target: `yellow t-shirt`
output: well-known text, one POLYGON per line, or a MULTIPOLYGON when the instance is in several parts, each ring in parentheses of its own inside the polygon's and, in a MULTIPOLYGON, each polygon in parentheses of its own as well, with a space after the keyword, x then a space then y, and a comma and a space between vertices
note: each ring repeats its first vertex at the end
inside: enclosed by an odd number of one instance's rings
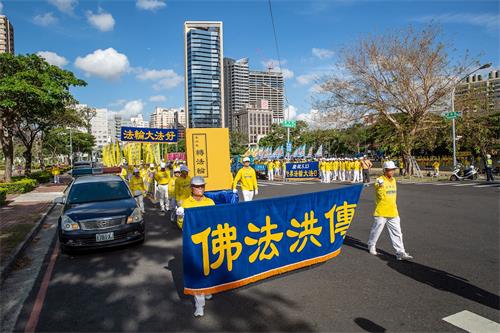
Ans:
POLYGON ((274 169, 279 169, 280 167, 280 162, 278 161, 277 160, 274 164, 274 169))
POLYGON ((52 175, 58 175, 60 174, 60 170, 59 167, 55 166, 52 168, 52 175))
POLYGON ((440 163, 438 162, 434 162, 433 165, 432 165, 435 170, 438 170, 440 166, 440 163))
POLYGON ((175 187, 176 179, 179 178, 175 176, 170 178, 168 186, 168 194, 170 198, 174 198, 175 194, 175 187))
POLYGON ((233 182, 233 189, 236 189, 238 182, 241 182, 241 186, 242 190, 246 190, 250 191, 253 190, 258 189, 256 174, 255 170, 251 167, 242 167, 238 172, 233 182))
POLYGON ((185 177, 187 178, 179 177, 177 178, 175 184, 175 197, 178 204, 178 205, 182 203, 182 201, 190 197, 191 193, 190 183, 191 181, 191 177, 187 176, 185 177))
POLYGON ((326 162, 322 161, 320 162, 319 163, 319 167, 321 171, 326 171, 326 162))
POLYGON ((146 177, 148 173, 148 169, 146 168, 140 168, 139 173, 139 175, 143 178, 145 178, 146 177))
POLYGON ((267 165, 268 170, 273 170, 274 166, 274 163, 273 162, 269 162, 267 165))
POLYGON ((125 180, 127 177, 127 169, 123 167, 121 168, 120 177, 125 180))
POLYGON ((375 182, 376 205, 373 216, 386 217, 390 218, 399 216, 396 202, 397 198, 397 183, 395 178, 390 179, 384 176, 379 176, 375 182), (380 185, 378 182, 381 178, 383 180, 383 184, 380 185))
POLYGON ((361 170, 361 164, 359 160, 355 160, 357 161, 354 161, 354 170, 359 171, 361 170))
POLYGON ((332 170, 338 171, 339 167, 339 162, 337 161, 333 161, 332 166, 332 170))
MULTIPOLYGON (((195 207, 214 206, 215 204, 213 200, 204 196, 203 196, 201 200, 196 200, 191 196, 190 196, 184 200, 181 206, 185 209, 193 208, 195 207)), ((183 218, 182 216, 178 216, 177 221, 177 225, 178 225, 181 230, 183 226, 183 218)))
POLYGON ((154 178, 159 185, 168 185, 170 180, 170 172, 166 170, 164 171, 158 171, 154 176, 154 178))
POLYGON ((325 162, 325 171, 331 171, 331 163, 329 162, 325 162))
POLYGON ((138 190, 143 192, 146 190, 145 187, 142 177, 136 177, 135 175, 133 176, 132 176, 129 182, 130 189, 133 191, 137 191, 138 190))

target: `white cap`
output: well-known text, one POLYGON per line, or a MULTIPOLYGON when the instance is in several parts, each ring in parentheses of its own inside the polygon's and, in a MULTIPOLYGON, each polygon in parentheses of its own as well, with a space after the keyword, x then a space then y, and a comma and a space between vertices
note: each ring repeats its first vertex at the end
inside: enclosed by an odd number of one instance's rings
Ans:
POLYGON ((164 169, 166 165, 165 164, 163 161, 161 164, 160 162, 160 168, 163 169, 164 169))
POLYGON ((486 155, 487 158, 491 158, 491 155, 489 154, 486 155))
POLYGON ((140 172, 139 171, 139 169, 138 168, 134 168, 133 172, 136 173, 140 172))
POLYGON ((392 161, 386 161, 387 162, 384 162, 383 167, 384 171, 386 169, 397 169, 397 168, 394 162, 392 161))
POLYGON ((201 176, 196 176, 191 179, 191 185, 199 186, 200 185, 205 185, 205 179, 201 176))
POLYGON ((175 168, 174 171, 174 173, 182 171, 179 169, 181 168, 175 168))
POLYGON ((243 157, 243 162, 250 162, 250 158, 249 157, 245 157, 244 159, 243 157))
POLYGON ((150 165, 150 168, 154 168, 154 164, 152 162, 150 165))
POLYGON ((187 166, 183 165, 180 166, 180 170, 181 172, 184 171, 189 172, 189 170, 187 166))

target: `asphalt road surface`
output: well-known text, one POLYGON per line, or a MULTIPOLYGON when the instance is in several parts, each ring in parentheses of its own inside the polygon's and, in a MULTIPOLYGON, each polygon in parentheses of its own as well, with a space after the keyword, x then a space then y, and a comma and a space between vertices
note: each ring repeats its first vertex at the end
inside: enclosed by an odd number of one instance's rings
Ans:
MULTIPOLYGON (((383 233, 377 245, 380 255, 374 258, 366 250, 366 243, 372 220, 374 201, 373 186, 365 188, 341 254, 328 262, 259 282, 243 288, 215 295, 207 304, 204 318, 193 318, 194 308, 191 297, 183 295, 181 233, 149 201, 146 209, 147 241, 142 245, 76 255, 58 254, 36 329, 40 331, 299 331, 464 331, 442 319, 466 310, 492 321, 499 322, 499 187, 470 183, 470 186, 400 184, 398 202, 406 248, 416 259, 412 262, 396 262, 387 232, 383 233)), ((324 190, 345 185, 309 183, 277 185, 263 182, 258 199, 324 190)), ((36 294, 35 290, 17 322, 17 329, 24 330, 36 294)))

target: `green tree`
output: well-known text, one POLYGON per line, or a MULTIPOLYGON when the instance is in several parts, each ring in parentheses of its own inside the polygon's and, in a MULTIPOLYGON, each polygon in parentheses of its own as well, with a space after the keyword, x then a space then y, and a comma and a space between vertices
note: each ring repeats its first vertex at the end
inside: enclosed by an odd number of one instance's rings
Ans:
MULTIPOLYGON (((79 79, 71 72, 49 64, 38 55, 22 55, 0 54, 0 109, 2 113, 0 129, 3 133, 2 146, 7 162, 7 156, 12 157, 9 147, 10 143, 6 135, 11 138, 14 134, 25 147, 25 171, 28 175, 31 170, 33 145, 42 134, 59 125, 74 126, 82 124, 75 110, 68 107, 77 103, 69 89, 73 86, 86 86, 85 81, 79 79)), ((9 176, 6 171, 5 179, 9 176)))
POLYGON ((244 154, 247 149, 248 145, 248 140, 247 136, 242 133, 234 131, 230 131, 230 152, 231 156, 236 155, 240 155, 244 154))

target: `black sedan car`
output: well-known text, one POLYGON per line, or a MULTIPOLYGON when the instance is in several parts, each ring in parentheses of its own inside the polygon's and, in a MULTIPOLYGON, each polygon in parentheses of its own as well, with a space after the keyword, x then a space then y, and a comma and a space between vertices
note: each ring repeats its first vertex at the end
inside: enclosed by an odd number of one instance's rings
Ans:
POLYGON ((145 238, 145 226, 142 214, 129 188, 122 178, 116 175, 90 175, 76 178, 66 190, 64 197, 56 199, 56 203, 64 204, 63 213, 58 222, 58 232, 61 249, 64 253, 72 250, 111 247, 130 243, 143 242, 145 238))

